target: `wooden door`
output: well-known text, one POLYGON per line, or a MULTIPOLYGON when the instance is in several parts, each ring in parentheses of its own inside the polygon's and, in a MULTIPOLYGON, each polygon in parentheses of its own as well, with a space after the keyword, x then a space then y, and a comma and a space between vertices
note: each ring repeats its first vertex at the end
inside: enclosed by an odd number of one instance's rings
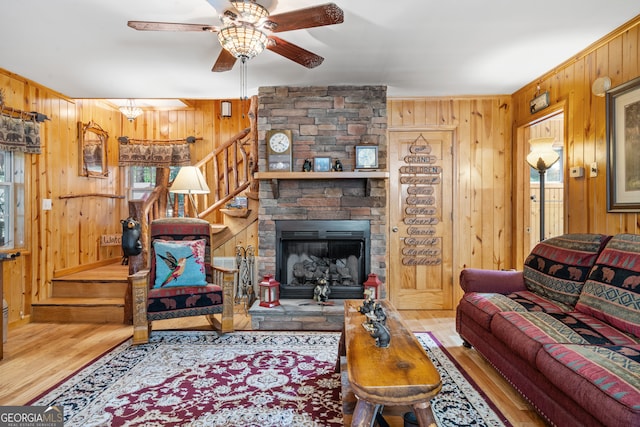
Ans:
POLYGON ((426 130, 421 131, 391 131, 389 135, 390 207, 389 223, 390 249, 389 275, 387 285, 391 302, 397 309, 453 309, 452 255, 453 229, 453 204, 454 196, 452 150, 453 130, 426 130))

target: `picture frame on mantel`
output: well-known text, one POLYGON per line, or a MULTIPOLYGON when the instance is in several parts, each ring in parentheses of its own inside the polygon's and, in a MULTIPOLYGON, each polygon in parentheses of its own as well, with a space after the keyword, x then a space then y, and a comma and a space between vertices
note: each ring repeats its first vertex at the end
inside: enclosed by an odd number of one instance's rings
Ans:
POLYGON ((378 145, 355 145, 355 170, 364 169, 377 169, 379 164, 378 159, 378 145))
POLYGON ((331 169, 331 162, 329 157, 315 157, 314 159, 314 163, 313 167, 315 172, 329 172, 331 169))
POLYGON ((640 149, 640 134, 637 129, 640 122, 640 77, 611 89, 606 94, 606 108, 607 116, 606 120, 607 136, 607 212, 640 212, 640 163, 636 160, 640 149))

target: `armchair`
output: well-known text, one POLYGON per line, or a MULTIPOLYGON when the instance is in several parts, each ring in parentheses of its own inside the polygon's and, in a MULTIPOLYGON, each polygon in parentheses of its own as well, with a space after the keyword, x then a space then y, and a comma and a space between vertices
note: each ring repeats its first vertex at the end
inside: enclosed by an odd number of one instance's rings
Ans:
POLYGON ((132 290, 133 316, 133 344, 142 344, 148 342, 153 320, 167 319, 190 316, 207 315, 210 323, 223 333, 233 331, 233 291, 235 270, 212 266, 210 223, 204 220, 196 218, 163 218, 152 221, 149 228, 148 253, 147 269, 139 271, 129 276, 130 286, 132 290), (221 314, 221 322, 216 321, 214 314, 221 314))

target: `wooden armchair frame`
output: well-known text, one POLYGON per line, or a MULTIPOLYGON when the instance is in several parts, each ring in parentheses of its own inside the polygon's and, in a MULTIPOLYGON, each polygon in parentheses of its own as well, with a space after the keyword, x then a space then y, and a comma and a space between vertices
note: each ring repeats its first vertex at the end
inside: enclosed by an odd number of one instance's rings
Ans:
MULTIPOLYGON (((171 310, 154 312, 148 312, 150 283, 151 279, 151 268, 145 269, 129 275, 129 283, 131 290, 133 318, 133 344, 140 344, 147 343, 152 329, 153 320, 201 315, 205 315, 212 326, 222 333, 234 331, 233 315, 234 311, 234 287, 237 270, 214 266, 209 258, 208 263, 211 268, 211 283, 218 285, 222 290, 222 303, 203 307, 188 308, 173 312, 171 310), (215 314, 221 314, 220 322, 215 318, 215 314)), ((169 219, 157 220, 158 222, 162 221, 166 224, 173 221, 169 219)), ((209 242, 211 242, 211 234, 209 230, 209 242)), ((148 243, 152 245, 152 238, 148 243)), ((202 228, 202 223, 197 226, 202 228)), ((152 266, 151 261, 147 265, 152 266)), ((153 256, 150 251, 149 257, 153 256)), ((195 220, 203 222, 203 220, 195 220)))

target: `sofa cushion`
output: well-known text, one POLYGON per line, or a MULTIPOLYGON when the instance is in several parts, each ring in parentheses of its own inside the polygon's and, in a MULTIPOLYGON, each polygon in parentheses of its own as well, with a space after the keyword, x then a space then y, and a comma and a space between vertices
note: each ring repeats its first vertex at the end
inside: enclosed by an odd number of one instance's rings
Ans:
POLYGON ((546 344, 538 354, 537 367, 557 387, 573 397, 582 407, 587 408, 605 425, 628 426, 640 426, 640 345, 612 346, 600 346, 565 344, 546 344))
POLYGON ((571 306, 575 306, 585 281, 600 252, 610 237, 599 234, 566 234, 545 240, 537 244, 526 259, 523 272, 525 284, 529 290, 545 297, 571 306))
POLYGON ((148 291, 147 310, 149 320, 155 320, 167 318, 181 317, 182 312, 187 311, 192 315, 198 314, 196 309, 202 306, 203 312, 199 314, 206 314, 211 313, 211 303, 222 306, 223 298, 223 293, 222 289, 219 285, 209 284, 205 286, 153 288, 148 291))
POLYGON ((475 292, 467 293, 463 296, 459 309, 463 310, 465 313, 486 330, 490 330, 491 319, 496 313, 512 311, 523 312, 531 311, 542 312, 552 312, 559 313, 567 311, 571 311, 571 307, 551 301, 529 291, 522 291, 504 295, 497 293, 479 293, 475 292))
POLYGON ((640 338, 640 235, 624 234, 618 234, 611 239, 600 255, 586 282, 575 309, 609 323, 640 338))
POLYGON ((464 268, 460 274, 460 285, 464 292, 477 292, 509 294, 509 293, 526 290, 522 273, 521 271, 511 270, 496 270, 484 269, 464 268))
POLYGON ((521 357, 534 365, 537 353, 544 344, 557 343, 565 343, 601 345, 631 345, 640 344, 640 340, 626 334, 620 331, 604 322, 579 312, 560 313, 526 312, 503 312, 495 315, 491 323, 491 329, 495 336, 521 357))

